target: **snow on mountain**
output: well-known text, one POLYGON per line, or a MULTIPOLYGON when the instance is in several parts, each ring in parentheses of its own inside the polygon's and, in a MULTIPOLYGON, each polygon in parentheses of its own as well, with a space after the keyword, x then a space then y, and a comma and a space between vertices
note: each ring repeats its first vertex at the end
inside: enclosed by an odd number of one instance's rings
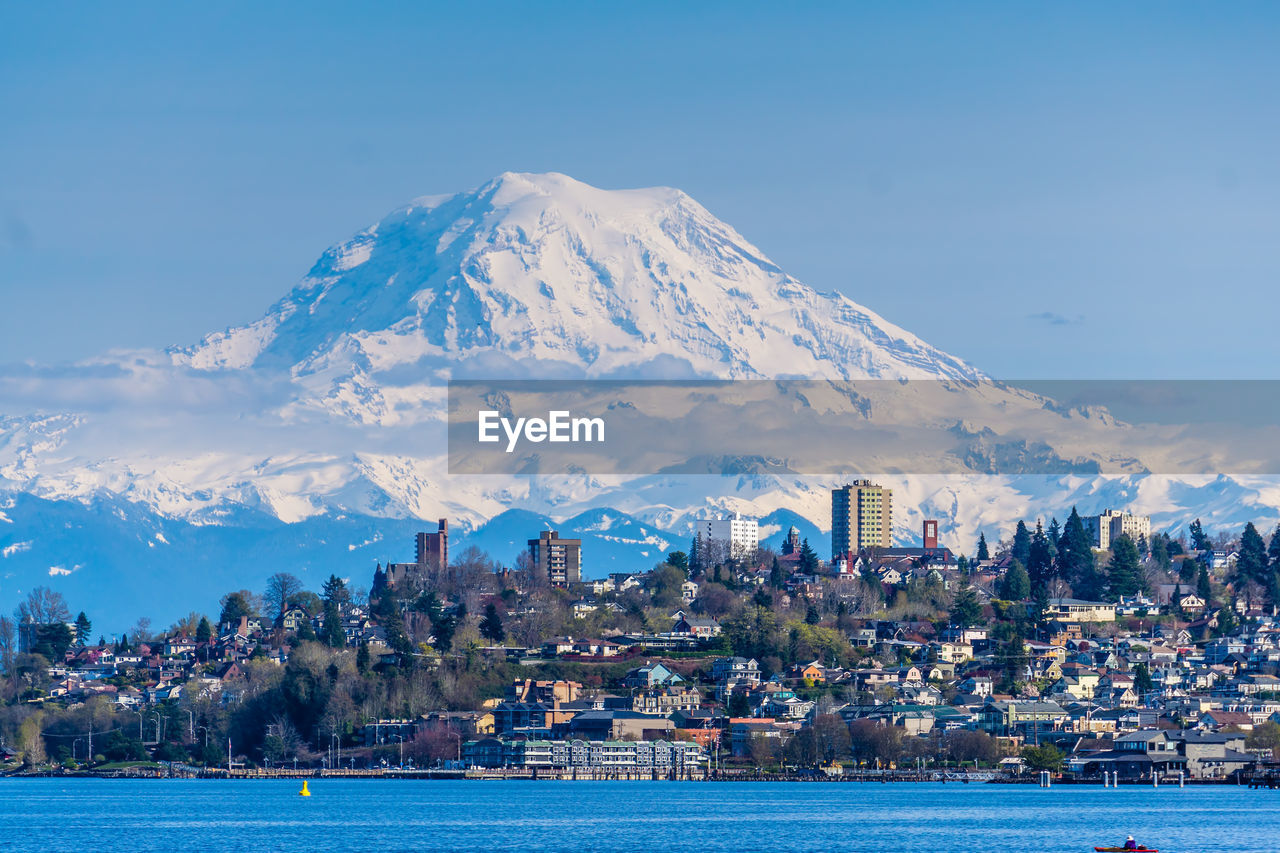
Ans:
POLYGON ((689 376, 726 378, 975 377, 978 372, 839 294, 820 293, 786 275, 756 247, 685 194, 670 188, 606 192, 558 174, 537 175, 506 173, 472 192, 419 200, 395 212, 347 242, 327 251, 298 286, 254 324, 209 336, 196 347, 172 351, 176 362, 204 369, 285 368, 300 376, 334 371, 365 376, 409 365, 454 375, 689 376))
MULTIPOLYGON (((444 458, 445 381, 450 378, 859 378, 980 380, 983 374, 838 293, 821 293, 785 274, 757 248, 678 189, 603 191, 561 175, 505 174, 474 191, 416 200, 323 254, 303 280, 258 320, 164 352, 114 353, 46 375, 0 374, 0 488, 10 493, 0 524, 0 605, 36 583, 53 583, 89 596, 116 589, 134 596, 141 578, 165 577, 155 616, 184 612, 213 587, 247 583, 283 568, 361 576, 374 559, 404 559, 418 519, 451 518, 460 544, 488 545, 504 563, 545 523, 588 538, 587 575, 650 566, 665 549, 684 546, 691 519, 707 511, 740 512, 781 521, 797 517, 828 527, 829 489, 844 478, 745 473, 738 477, 449 477, 444 458)), ((1152 513, 1157 526, 1181 527, 1184 506, 1223 523, 1275 517, 1280 488, 1266 479, 1206 478, 1199 483, 1138 476, 996 477, 964 474, 944 477, 881 477, 894 490, 897 537, 912 542, 922 516, 939 518, 957 550, 968 551, 980 528, 991 537, 1016 518, 1124 505, 1152 513)), ((1010 404, 1050 412, 1045 399, 1009 391, 1010 404)), ((1063 413, 1090 427, 1110 423, 1096 413, 1063 413)))

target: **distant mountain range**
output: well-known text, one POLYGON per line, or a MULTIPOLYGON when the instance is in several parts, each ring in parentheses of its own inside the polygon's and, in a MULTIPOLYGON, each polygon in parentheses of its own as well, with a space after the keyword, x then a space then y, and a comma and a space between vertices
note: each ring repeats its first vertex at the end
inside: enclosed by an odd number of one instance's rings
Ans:
MULTIPOLYGON (((57 587, 100 624, 122 629, 140 614, 164 623, 193 608, 210 610, 228 588, 259 587, 272 571, 291 570, 315 586, 332 571, 365 585, 375 562, 411 558, 413 531, 448 516, 455 531, 452 547, 480 546, 505 564, 546 525, 585 539, 585 574, 648 568, 670 549, 687 549, 691 520, 700 514, 738 510, 761 518, 776 542, 792 523, 823 553, 833 477, 449 477, 444 456, 444 383, 450 378, 851 378, 981 380, 983 374, 837 293, 818 292, 787 275, 744 238, 677 189, 604 191, 556 174, 506 174, 473 191, 416 200, 323 255, 304 279, 260 319, 166 351, 114 351, 75 365, 8 368, 0 379, 0 607, 7 609, 34 584, 57 587)), ((923 516, 941 519, 944 540, 959 552, 970 551, 980 528, 992 539, 1018 518, 1119 505, 1152 514, 1157 527, 1181 527, 1193 512, 1213 525, 1276 517, 1280 488, 1273 480, 1220 477, 1188 482, 1141 476, 1001 477, 974 475, 884 478, 895 490, 896 536, 909 543, 923 516)))

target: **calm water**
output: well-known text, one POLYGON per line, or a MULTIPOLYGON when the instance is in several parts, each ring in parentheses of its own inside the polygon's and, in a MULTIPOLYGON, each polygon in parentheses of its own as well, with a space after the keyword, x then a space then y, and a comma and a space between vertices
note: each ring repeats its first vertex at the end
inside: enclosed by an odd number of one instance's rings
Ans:
POLYGON ((296 782, 257 781, 0 779, 0 851, 278 851, 552 851, 822 851, 927 851, 931 853, 1024 850, 1046 853, 1090 851, 1094 844, 1117 843, 1130 831, 1143 843, 1174 853, 1227 850, 1254 853, 1280 852, 1280 791, 1251 791, 1232 787, 1162 788, 1038 787, 946 784, 664 783, 555 782, 313 781, 311 798, 298 798, 296 782))

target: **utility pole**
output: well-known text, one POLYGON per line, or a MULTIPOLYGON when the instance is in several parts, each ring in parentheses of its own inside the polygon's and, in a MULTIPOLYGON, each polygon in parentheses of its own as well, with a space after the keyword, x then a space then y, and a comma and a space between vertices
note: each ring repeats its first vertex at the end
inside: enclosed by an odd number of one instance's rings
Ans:
POLYGON ((93 752, 92 749, 92 734, 93 736, 92 718, 89 723, 88 738, 88 753, 86 757, 87 759, 86 763, 91 765, 93 752))
POLYGON ((230 735, 227 742, 227 752, 228 760, 227 764, 228 770, 228 775, 230 778, 232 767, 232 743, 230 735))

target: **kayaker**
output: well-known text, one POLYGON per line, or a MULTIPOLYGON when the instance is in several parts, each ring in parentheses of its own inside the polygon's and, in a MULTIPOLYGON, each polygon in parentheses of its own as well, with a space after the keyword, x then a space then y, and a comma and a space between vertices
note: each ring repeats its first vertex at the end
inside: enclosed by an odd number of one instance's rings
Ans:
POLYGON ((1133 836, 1129 835, 1126 840, 1123 846, 1123 850, 1137 850, 1138 846, 1133 836))

